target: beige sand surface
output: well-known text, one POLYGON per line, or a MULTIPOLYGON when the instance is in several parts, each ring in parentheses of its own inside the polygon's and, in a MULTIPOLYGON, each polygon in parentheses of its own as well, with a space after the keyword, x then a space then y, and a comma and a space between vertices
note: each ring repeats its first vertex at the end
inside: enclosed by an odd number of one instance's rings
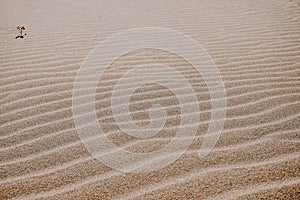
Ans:
POLYGON ((300 18, 300 0, 279 0, 203 0, 149 0, 145 1, 133 0, 80 0, 76 1, 68 0, 0 0, 0 190, 0 199, 266 199, 297 199, 300 195, 300 18), (181 58, 168 52, 145 49, 118 58, 110 67, 115 76, 108 70, 97 87, 96 106, 98 119, 109 139, 119 146, 133 152, 147 152, 159 149, 168 143, 175 134, 180 123, 180 105, 170 90, 155 84, 146 86, 132 95, 131 117, 141 125, 145 125, 150 121, 145 109, 156 103, 165 106, 168 116, 164 130, 151 139, 142 141, 124 134, 115 123, 110 106, 111 92, 123 72, 137 64, 161 63, 169 65, 183 74, 193 86, 198 98, 201 112, 201 121, 196 137, 187 152, 172 164, 158 171, 137 174, 131 173, 123 173, 108 167, 92 157, 81 141, 75 129, 72 112, 72 91, 78 69, 89 52, 102 41, 111 36, 127 29, 141 27, 164 27, 176 30, 188 35, 201 44, 211 56, 221 73, 227 91, 227 116, 222 134, 213 151, 200 160, 197 153, 207 131, 211 113, 210 95, 204 81, 191 65, 181 58), (15 39, 17 32, 16 25, 25 25, 27 35, 22 39, 15 39))

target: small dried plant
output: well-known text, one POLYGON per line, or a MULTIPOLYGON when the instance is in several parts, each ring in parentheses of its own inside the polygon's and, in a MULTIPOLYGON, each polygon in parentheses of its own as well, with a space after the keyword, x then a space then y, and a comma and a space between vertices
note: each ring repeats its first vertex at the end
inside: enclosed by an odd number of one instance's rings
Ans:
MULTIPOLYGON (((16 39, 20 37, 21 38, 25 37, 23 35, 23 30, 25 30, 25 27, 24 26, 20 26, 20 25, 16 27, 18 30, 20 35, 17 36, 16 39)), ((25 34, 26 36, 26 33, 25 34)))

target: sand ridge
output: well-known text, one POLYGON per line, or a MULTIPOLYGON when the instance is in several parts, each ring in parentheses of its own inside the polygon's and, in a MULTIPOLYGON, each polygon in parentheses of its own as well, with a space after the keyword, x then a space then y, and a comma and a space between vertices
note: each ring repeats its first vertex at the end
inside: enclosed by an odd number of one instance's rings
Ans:
POLYGON ((0 199, 219 199, 296 199, 300 192, 299 137, 300 131, 300 2, 295 0, 257 1, 236 0, 212 1, 154 1, 110 1, 106 0, 68 1, 35 1, 31 0, 23 1, 0 1, 0 187, 0 199), (78 70, 87 55, 94 47, 107 38, 128 29, 141 27, 165 27, 179 31, 189 36, 201 44, 210 55, 221 73, 227 96, 226 119, 222 134, 212 152, 204 158, 199 159, 198 152, 208 128, 208 124, 211 117, 211 102, 207 86, 202 78, 189 63, 173 54, 162 51, 145 49, 121 57, 114 61, 97 86, 95 107, 97 111, 97 117, 110 140, 120 147, 133 152, 149 152, 163 147, 175 136, 179 123, 180 106, 170 89, 154 85, 147 85, 136 91, 131 99, 131 116, 139 125, 145 125, 150 121, 146 109, 156 102, 167 107, 166 129, 150 139, 142 140, 126 135, 116 126, 110 105, 111 92, 118 80, 125 71, 139 64, 160 63, 168 65, 184 75, 193 87, 198 98, 201 115, 199 128, 192 144, 183 156, 170 165, 158 171, 138 174, 119 172, 105 165, 91 156, 77 134, 72 111, 72 91, 78 70), (15 39, 17 25, 25 25, 27 35, 22 39, 15 39))

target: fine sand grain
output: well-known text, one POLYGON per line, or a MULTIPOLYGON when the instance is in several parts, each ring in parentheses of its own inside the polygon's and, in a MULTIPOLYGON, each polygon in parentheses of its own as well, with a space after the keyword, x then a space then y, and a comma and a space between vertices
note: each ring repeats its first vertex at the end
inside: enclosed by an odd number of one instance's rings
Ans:
POLYGON ((80 0, 76 1, 68 0, 21 0, 0 0, 0 199, 268 199, 297 199, 300 195, 300 14, 300 0, 206 0, 202 1, 194 0, 149 0, 145 1, 133 0, 80 0), (180 57, 162 50, 142 49, 120 57, 111 64, 97 86, 95 106, 99 123, 110 140, 120 147, 135 153, 149 152, 162 148, 175 136, 180 124, 180 104, 170 89, 157 84, 144 85, 132 95, 130 110, 132 119, 139 125, 144 126, 149 123, 148 109, 154 104, 160 104, 165 107, 168 115, 164 130, 150 139, 140 140, 122 132, 116 124, 110 107, 112 91, 122 74, 136 65, 161 63, 172 67, 185 76, 193 87, 198 99, 201 113, 200 124, 195 138, 186 153, 170 165, 160 170, 146 173, 124 173, 111 168, 93 158, 81 141, 76 131, 72 111, 72 91, 78 70, 87 55, 94 47, 107 38, 128 29, 143 27, 164 27, 179 31, 191 37, 203 46, 210 55, 220 72, 226 89, 227 98, 226 119, 221 136, 212 152, 202 159, 198 158, 198 151, 203 141, 211 116, 211 104, 208 89, 203 79, 187 61, 180 57), (15 40, 18 25, 25 25, 27 36, 15 40))

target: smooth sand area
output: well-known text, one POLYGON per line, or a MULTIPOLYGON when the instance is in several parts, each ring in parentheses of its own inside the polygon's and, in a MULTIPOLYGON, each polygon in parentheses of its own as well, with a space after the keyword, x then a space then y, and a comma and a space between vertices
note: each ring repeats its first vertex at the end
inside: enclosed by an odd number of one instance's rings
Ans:
POLYGON ((300 0, 203 0, 144 0, 75 0, 0 0, 0 199, 184 199, 298 199, 300 192, 300 11, 300 0), (163 105, 167 109, 168 118, 165 125, 167 129, 148 140, 142 140, 126 135, 116 126, 110 107, 110 99, 111 93, 121 74, 138 64, 161 63, 172 67, 184 75, 193 87, 197 95, 201 112, 200 125, 192 144, 183 156, 170 165, 160 170, 146 173, 123 173, 107 166, 92 157, 81 141, 75 129, 72 112, 72 91, 77 72, 88 53, 103 40, 127 29, 141 27, 166 27, 186 34, 201 44, 210 55, 220 72, 226 89, 227 97, 226 119, 221 136, 212 152, 201 160, 197 154, 207 130, 211 114, 210 96, 204 81, 184 59, 165 51, 145 49, 120 57, 113 63, 98 85, 95 105, 98 119, 109 139, 122 148, 137 153, 154 151, 165 146, 174 136, 180 123, 180 107, 172 92, 166 88, 155 84, 146 86, 136 91, 131 100, 137 102, 130 108, 132 118, 140 125, 147 125, 149 117, 146 109, 154 103, 163 105), (26 36, 16 39, 18 25, 24 25, 26 36))

